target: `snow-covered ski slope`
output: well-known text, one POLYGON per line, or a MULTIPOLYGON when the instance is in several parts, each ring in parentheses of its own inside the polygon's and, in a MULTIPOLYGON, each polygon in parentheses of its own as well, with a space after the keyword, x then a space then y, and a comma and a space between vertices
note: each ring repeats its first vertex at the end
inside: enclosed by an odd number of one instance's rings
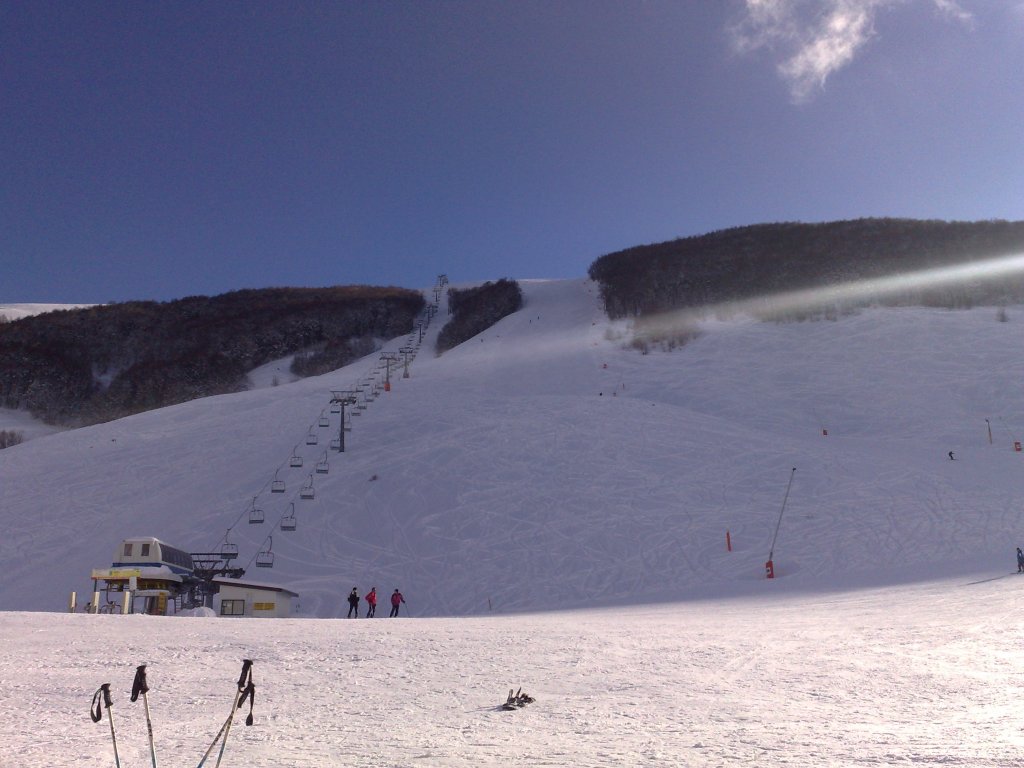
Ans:
MULTIPOLYGON (((353 418, 343 455, 327 449, 340 424, 328 408, 332 390, 351 390, 374 371, 377 355, 331 374, 277 387, 204 399, 92 427, 43 437, 0 452, 1 610, 60 610, 72 589, 88 593, 90 568, 107 566, 121 537, 150 534, 189 551, 214 551, 228 536, 252 576, 289 586, 301 594, 301 616, 338 617, 350 586, 403 589, 416 616, 462 615, 761 593, 767 589, 824 589, 1012 567, 1015 543, 1024 540, 1024 455, 1012 447, 1024 434, 1024 310, 1009 308, 1009 322, 997 322, 995 310, 871 309, 833 321, 764 323, 741 320, 705 322, 697 339, 672 353, 631 351, 600 310, 595 284, 581 281, 524 281, 525 308, 439 358, 431 350, 445 314, 435 318, 405 379, 400 366, 392 372, 392 386, 353 418), (792 467, 797 468, 775 548, 776 584, 765 585, 764 568, 792 467), (270 544, 276 557, 273 570, 254 569, 253 558, 270 544), (293 533, 273 529, 293 503, 298 526, 293 533), (255 498, 267 522, 250 526, 247 511, 255 498), (288 484, 285 494, 268 492, 275 473, 288 484), (299 499, 299 488, 311 482, 317 498, 299 499), (328 475, 313 472, 327 450, 328 475), (293 453, 304 458, 301 469, 287 466, 293 453), (322 412, 331 426, 317 427, 322 412)), ((390 341, 385 351, 397 352, 410 337, 390 341)))
POLYGON ((439 359, 428 353, 437 320, 409 372, 357 417, 343 456, 331 453, 329 475, 315 475, 316 500, 294 498, 323 447, 303 443, 333 388, 350 388, 374 365, 371 359, 319 379, 186 404, 105 425, 38 438, 0 453, 0 609, 0 766, 109 766, 114 763, 108 721, 90 722, 89 701, 101 683, 111 682, 121 766, 150 765, 144 711, 128 699, 136 665, 148 663, 154 740, 160 766, 195 765, 229 712, 241 659, 255 659, 256 726, 234 721, 222 766, 276 766, 707 766, 1022 765, 1023 616, 1013 553, 1024 537, 1022 455, 1012 449, 1023 428, 1021 308, 1000 324, 994 310, 871 309, 839 320, 778 325, 740 321, 704 323, 700 337, 674 354, 628 352, 600 314, 591 283, 525 282, 526 309, 439 359), (71 589, 87 590, 89 568, 108 563, 121 536, 150 533, 187 548, 215 547, 228 528, 248 561, 277 516, 294 500, 299 529, 274 533, 275 569, 248 573, 295 587, 306 616, 338 616, 350 586, 403 589, 412 619, 235 619, 59 614, 71 589), (797 467, 775 549, 776 580, 762 578, 789 473, 797 467), (521 687, 537 701, 512 713, 498 710, 510 687, 521 687), (268 515, 263 527, 239 517, 257 494, 268 515), (271 498, 265 486, 281 464, 288 493, 271 498), (286 467, 296 443, 306 467, 286 467))

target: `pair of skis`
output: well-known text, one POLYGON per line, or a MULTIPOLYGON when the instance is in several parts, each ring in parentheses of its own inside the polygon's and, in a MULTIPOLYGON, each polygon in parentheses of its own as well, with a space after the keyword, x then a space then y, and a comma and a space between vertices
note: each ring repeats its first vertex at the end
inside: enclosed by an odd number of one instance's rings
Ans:
MULTIPOLYGON (((249 713, 245 722, 246 726, 253 725, 253 712, 255 689, 252 679, 252 661, 245 658, 234 697, 231 712, 202 757, 197 768, 202 768, 219 742, 220 748, 214 768, 219 768, 222 760, 235 711, 242 708, 247 699, 249 703, 249 713)), ((111 708, 113 704, 111 697, 109 683, 103 683, 93 696, 90 713, 92 721, 97 723, 101 721, 104 706, 106 708, 114 752, 115 768, 120 768, 120 763, 111 708)), ((141 694, 144 704, 152 768, 157 768, 153 731, 147 695, 149 689, 146 678, 146 665, 141 665, 137 668, 130 700, 134 703, 141 694)))

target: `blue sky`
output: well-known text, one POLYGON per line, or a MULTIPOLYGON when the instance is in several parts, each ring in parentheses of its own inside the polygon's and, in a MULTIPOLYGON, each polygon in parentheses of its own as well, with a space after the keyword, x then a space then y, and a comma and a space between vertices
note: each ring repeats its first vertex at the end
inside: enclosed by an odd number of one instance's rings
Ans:
POLYGON ((441 271, 457 282, 491 279, 582 276, 595 257, 622 248, 751 223, 893 216, 951 219, 1024 219, 1024 0, 643 0, 253 3, 33 2, 0 3, 0 302, 81 302, 172 298, 252 287, 351 284, 430 286, 441 271))

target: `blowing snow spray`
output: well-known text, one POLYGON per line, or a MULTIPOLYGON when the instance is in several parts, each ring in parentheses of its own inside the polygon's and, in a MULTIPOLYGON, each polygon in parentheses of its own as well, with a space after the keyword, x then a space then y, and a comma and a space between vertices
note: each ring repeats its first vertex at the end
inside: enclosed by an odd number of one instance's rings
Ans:
POLYGON ((790 475, 776 527, 774 533, 770 550, 769 557, 765 565, 766 579, 772 579, 775 577, 774 573, 773 558, 774 548, 791 487, 796 468, 793 467, 790 475))

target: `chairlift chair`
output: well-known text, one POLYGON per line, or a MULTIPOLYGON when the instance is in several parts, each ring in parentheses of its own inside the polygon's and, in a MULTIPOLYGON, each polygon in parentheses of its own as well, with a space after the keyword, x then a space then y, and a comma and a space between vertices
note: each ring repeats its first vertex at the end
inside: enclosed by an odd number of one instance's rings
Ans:
POLYGON ((335 438, 330 441, 329 447, 331 451, 339 451, 340 453, 341 447, 341 442, 340 438, 335 438))
POLYGON ((256 506, 256 497, 254 497, 249 513, 249 524, 263 524, 265 517, 263 510, 256 506))
POLYGON ((321 428, 325 428, 329 427, 330 423, 329 417, 325 414, 322 410, 318 422, 318 426, 321 428))
POLYGON ((277 478, 278 473, 276 470, 274 479, 272 482, 270 487, 271 493, 284 493, 286 489, 286 485, 284 480, 281 480, 277 478))
POLYGON ((307 445, 318 445, 318 438, 317 434, 313 430, 312 425, 308 434, 305 441, 307 445))
POLYGON ((289 460, 289 467, 302 467, 303 463, 303 460, 301 456, 297 454, 298 445, 296 445, 291 456, 289 460))
POLYGON ((272 568, 274 561, 274 555, 272 551, 272 538, 268 536, 268 544, 267 549, 258 552, 255 561, 256 567, 267 568, 272 568))
POLYGON ((315 491, 313 485, 313 475, 310 474, 308 482, 300 491, 300 499, 315 499, 315 491))
POLYGON ((225 559, 231 559, 238 556, 238 548, 237 544, 231 543, 226 533, 222 546, 221 544, 220 553, 221 557, 225 559))
POLYGON ((283 531, 295 531, 297 527, 297 521, 294 512, 294 502, 291 502, 289 508, 289 513, 283 517, 280 522, 280 529, 283 531))
POLYGON ((339 414, 341 411, 341 407, 340 403, 332 403, 330 409, 330 413, 335 414, 339 414))
MULTIPOLYGON (((329 465, 327 457, 327 453, 325 450, 322 460, 316 464, 315 471, 320 474, 329 474, 329 465)), ((340 443, 339 448, 340 450, 340 443)))

